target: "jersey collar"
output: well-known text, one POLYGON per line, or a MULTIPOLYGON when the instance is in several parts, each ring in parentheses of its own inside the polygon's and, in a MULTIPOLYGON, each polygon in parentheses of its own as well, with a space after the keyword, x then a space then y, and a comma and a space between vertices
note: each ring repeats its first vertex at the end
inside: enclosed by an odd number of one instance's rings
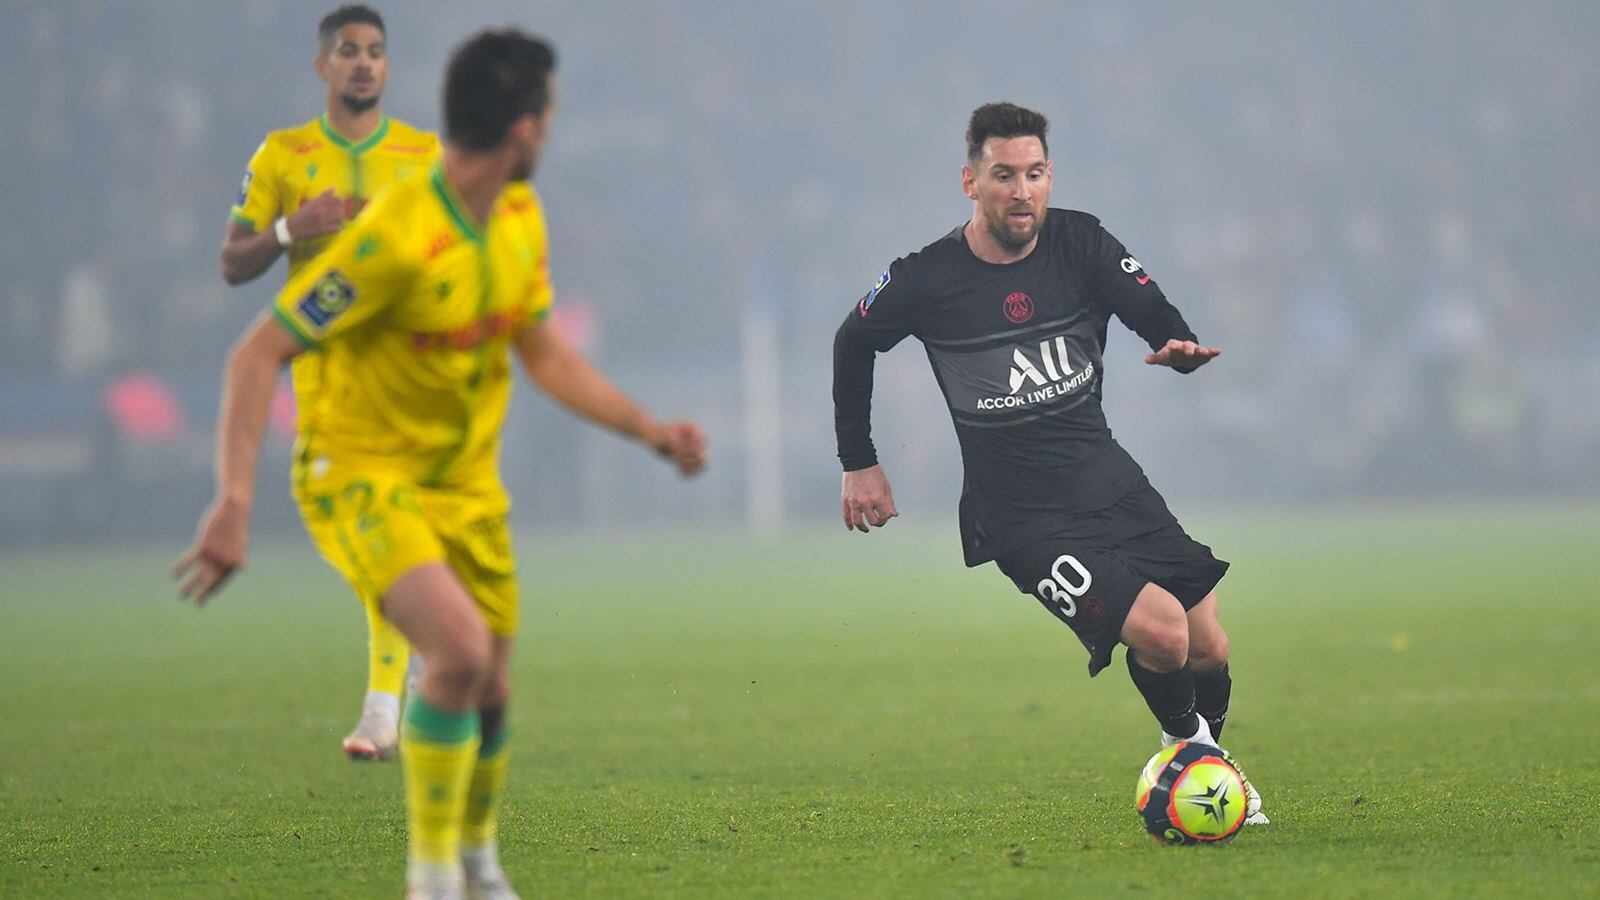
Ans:
POLYGON ((331 125, 326 112, 321 115, 320 123, 323 133, 333 144, 347 151, 352 155, 358 156, 380 143, 386 135, 389 127, 389 121, 386 115, 381 115, 378 127, 365 139, 358 143, 354 143, 336 132, 331 125))
POLYGON ((436 162, 432 168, 429 180, 434 191, 455 225, 469 241, 482 245, 484 238, 484 229, 474 224, 472 215, 454 188, 444 176, 442 162, 436 162))

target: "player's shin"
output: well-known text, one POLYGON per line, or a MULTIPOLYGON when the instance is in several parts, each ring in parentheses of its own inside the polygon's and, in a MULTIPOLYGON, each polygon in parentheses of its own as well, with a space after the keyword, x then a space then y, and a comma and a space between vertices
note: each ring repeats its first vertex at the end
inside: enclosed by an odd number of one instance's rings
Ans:
POLYGON ((417 695, 407 706, 401 744, 407 796, 409 840, 408 863, 411 882, 434 880, 447 873, 458 871, 463 820, 468 800, 468 791, 478 757, 478 717, 472 710, 459 713, 444 712, 417 695))
POLYGON ((1207 720, 1212 737, 1219 742, 1228 712, 1231 693, 1231 680, 1227 663, 1225 661, 1220 667, 1209 671, 1193 671, 1196 702, 1196 712, 1207 720))
POLYGON ((1160 724, 1164 734, 1181 739, 1196 735, 1202 724, 1196 712, 1195 680, 1187 663, 1172 672, 1157 672, 1140 665, 1135 649, 1129 647, 1126 654, 1126 660, 1131 679, 1145 700, 1149 708, 1160 724))

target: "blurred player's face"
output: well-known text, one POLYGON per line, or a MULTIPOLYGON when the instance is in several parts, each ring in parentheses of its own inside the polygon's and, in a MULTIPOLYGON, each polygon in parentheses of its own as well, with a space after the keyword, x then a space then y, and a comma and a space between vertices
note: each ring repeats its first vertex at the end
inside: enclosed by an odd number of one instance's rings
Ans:
POLYGON ((516 163, 510 176, 514 180, 525 181, 532 177, 548 137, 555 110, 555 86, 552 78, 550 85, 550 99, 541 115, 525 117, 512 128, 511 137, 517 151, 516 163))
POLYGON ((991 138, 984 142, 980 156, 963 168, 963 189, 974 202, 976 224, 986 232, 1008 253, 1018 253, 1029 249, 1044 221, 1052 179, 1052 166, 1045 156, 1042 142, 1035 136, 1011 138, 991 138))
POLYGON ((330 49, 316 61, 316 70, 327 86, 330 98, 337 97, 351 112, 360 113, 377 106, 386 82, 388 67, 384 33, 373 25, 357 23, 345 26, 337 34, 330 49))

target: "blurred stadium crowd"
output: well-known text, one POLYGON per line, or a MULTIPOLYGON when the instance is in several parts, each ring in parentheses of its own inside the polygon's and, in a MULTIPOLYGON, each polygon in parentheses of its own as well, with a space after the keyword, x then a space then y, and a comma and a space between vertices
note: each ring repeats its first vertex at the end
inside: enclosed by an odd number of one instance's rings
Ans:
MULTIPOLYGON (((1147 377, 1129 338, 1114 338, 1106 389, 1112 426, 1172 496, 1256 504, 1501 495, 1592 496, 1600 489, 1600 357, 1587 346, 1600 325, 1592 291, 1600 217, 1600 126, 1591 111, 1600 87, 1600 11, 1584 3, 1372 2, 1326 5, 1008 2, 994 5, 865 3, 433 4, 386 2, 393 68, 385 103, 390 114, 433 128, 439 65, 454 38, 485 22, 511 19, 553 36, 561 51, 562 105, 554 144, 537 182, 550 214, 558 301, 588 347, 633 392, 710 423, 715 467, 705 489, 689 492, 522 391, 508 436, 506 472, 523 520, 612 524, 665 518, 738 519, 749 512, 751 456, 775 445, 751 440, 752 409, 776 408, 778 497, 784 522, 824 521, 838 506, 828 384, 831 330, 888 261, 962 223, 967 209, 956 182, 966 113, 984 100, 1014 99, 1051 115, 1056 205, 1094 211, 1142 260, 1201 335, 1226 353, 1196 380, 1147 377)), ((4 226, 0 267, 0 540, 185 530, 209 492, 210 431, 225 348, 281 281, 281 268, 241 291, 224 287, 216 263, 224 216, 248 156, 265 131, 312 118, 323 102, 311 68, 318 3, 277 4, 121 3, 9 5, 0 37, 4 226)), ((959 489, 954 442, 924 364, 906 349, 880 370, 878 432, 898 494, 943 502, 959 489)), ((267 527, 293 527, 284 492, 262 490, 267 527)), ((268 455, 287 464, 288 426, 276 429, 268 455)))

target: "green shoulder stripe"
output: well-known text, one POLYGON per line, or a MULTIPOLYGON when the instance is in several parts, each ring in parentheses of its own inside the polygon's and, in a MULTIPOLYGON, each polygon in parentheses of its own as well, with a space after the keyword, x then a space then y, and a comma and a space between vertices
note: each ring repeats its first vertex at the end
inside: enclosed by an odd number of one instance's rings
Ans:
POLYGON ((275 305, 271 308, 274 316, 284 328, 289 331, 306 349, 313 349, 318 346, 318 342, 304 331, 305 330, 280 308, 275 305))
POLYGON ((441 165, 436 162, 430 175, 430 184, 436 196, 459 231, 470 241, 482 245, 484 238, 482 231, 473 224, 471 215, 465 208, 464 202, 460 200, 454 189, 445 179, 441 165))

